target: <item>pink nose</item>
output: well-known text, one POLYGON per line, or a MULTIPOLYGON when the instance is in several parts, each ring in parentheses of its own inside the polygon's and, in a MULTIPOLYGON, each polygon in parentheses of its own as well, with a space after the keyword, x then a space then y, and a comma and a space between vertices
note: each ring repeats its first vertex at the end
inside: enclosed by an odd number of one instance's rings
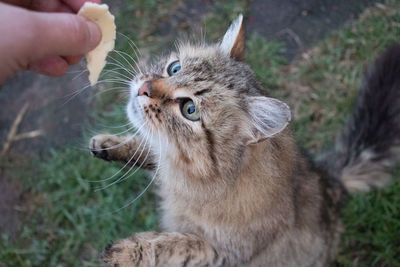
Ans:
POLYGON ((151 93, 152 89, 151 86, 151 82, 147 82, 149 81, 145 82, 144 82, 142 86, 140 88, 138 92, 138 96, 142 96, 144 95, 148 97, 151 97, 151 93))

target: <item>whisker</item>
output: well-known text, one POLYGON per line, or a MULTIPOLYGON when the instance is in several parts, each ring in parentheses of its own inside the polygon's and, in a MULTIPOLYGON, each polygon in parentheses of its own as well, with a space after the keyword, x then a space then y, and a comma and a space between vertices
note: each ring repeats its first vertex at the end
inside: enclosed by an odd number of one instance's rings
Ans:
POLYGON ((121 135, 130 131, 134 129, 136 127, 134 126, 131 127, 125 130, 118 133, 114 133, 112 134, 116 136, 121 135))
POLYGON ((103 90, 102 89, 99 93, 98 91, 94 96, 93 94, 93 98, 101 94, 106 93, 110 91, 117 90, 121 90, 121 91, 129 93, 130 92, 129 87, 128 89, 125 85, 124 87, 118 86, 120 87, 114 87, 103 90))
POLYGON ((129 56, 131 60, 135 63, 137 62, 131 57, 131 56, 124 52, 117 50, 114 49, 113 52, 117 53, 127 64, 128 62, 128 65, 132 68, 130 69, 134 69, 133 65, 128 61, 124 55, 124 54, 129 56))
POLYGON ((132 39, 131 39, 126 35, 120 32, 117 32, 117 34, 119 34, 126 38, 128 40, 128 44, 129 44, 133 52, 135 53, 137 59, 138 58, 139 58, 137 54, 136 55, 136 51, 138 52, 140 56, 142 56, 141 52, 133 41, 132 39))
POLYGON ((110 213, 115 213, 119 211, 128 207, 138 200, 149 188, 152 184, 156 178, 161 165, 161 154, 162 156, 161 148, 161 144, 160 135, 158 135, 159 143, 159 148, 160 146, 159 153, 159 159, 157 168, 150 182, 149 183, 139 195, 135 198, 127 203, 122 207, 110 213))
POLYGON ((81 71, 80 72, 80 73, 76 75, 76 76, 71 79, 74 80, 75 80, 87 72, 89 71, 86 69, 81 71))
POLYGON ((96 83, 98 84, 107 83, 119 83, 123 84, 130 85, 130 80, 126 80, 121 78, 121 79, 114 78, 110 78, 108 79, 100 80, 96 83))
MULTIPOLYGON (((135 154, 133 154, 131 158, 126 162, 122 168, 121 168, 115 173, 111 176, 107 178, 99 180, 91 181, 87 181, 91 183, 95 183, 104 182, 110 180, 117 176, 120 172, 126 168, 134 158, 135 154)), ((99 190, 101 190, 108 187, 109 186, 111 186, 111 184, 103 188, 99 188, 95 189, 95 193, 96 192, 99 190)), ((131 170, 130 168, 128 171, 128 173, 130 169, 131 170)))
MULTIPOLYGON (((130 67, 133 72, 136 69, 131 64, 122 54, 119 50, 114 50, 111 52, 115 52, 117 56, 118 56, 124 60, 130 67)), ((124 62, 120 61, 117 57, 110 55, 109 54, 109 58, 113 60, 114 63, 121 65, 119 66, 127 67, 124 62)), ((132 58, 132 59, 134 63, 137 61, 132 58)))
MULTIPOLYGON (((140 159, 140 158, 144 151, 146 147, 147 143, 149 139, 148 136, 150 135, 147 135, 146 141, 137 159, 134 163, 128 170, 126 173, 113 182, 105 186, 98 188, 97 188, 93 191, 95 192, 106 189, 107 188, 113 185, 122 181, 124 177, 126 177, 129 173, 136 165, 136 164, 140 159)), ((138 148, 135 152, 133 156, 131 157, 134 157, 139 149, 142 143, 141 143, 138 148)))
MULTIPOLYGON (((116 68, 110 69, 114 71, 121 70, 125 71, 129 74, 127 75, 131 75, 133 78, 135 75, 135 73, 133 72, 131 72, 125 68, 119 67, 116 68)), ((104 73, 104 75, 107 75, 109 72, 109 70, 106 70, 104 73)), ((118 65, 111 62, 110 62, 107 64, 114 65, 118 66, 118 65)), ((118 73, 120 73, 119 71, 118 73)))
POLYGON ((104 128, 110 128, 114 129, 121 128, 131 125, 131 122, 127 122, 129 123, 118 126, 113 126, 102 124, 100 124, 98 125, 104 128))
POLYGON ((70 95, 71 96, 67 95, 64 97, 69 97, 62 105, 62 107, 66 105, 68 103, 74 98, 80 94, 88 88, 91 87, 90 83, 88 84, 82 88, 76 91, 71 93, 70 95))
POLYGON ((137 129, 135 133, 126 140, 122 142, 117 145, 112 146, 107 148, 102 148, 91 150, 94 151, 98 151, 109 150, 113 149, 118 148, 124 145, 130 141, 139 134, 140 130, 143 128, 146 123, 143 123, 140 128, 137 129))
POLYGON ((73 74, 82 72, 89 71, 86 69, 82 69, 84 70, 75 70, 67 71, 66 74, 73 74))
MULTIPOLYGON (((128 161, 129 162, 125 163, 123 167, 121 168, 115 173, 111 176, 107 178, 99 180, 93 180, 87 182, 91 183, 95 183, 104 182, 110 180, 115 177, 124 169, 128 166, 133 159, 141 145, 141 143, 138 148, 132 156, 128 161)), ((96 189, 95 192, 99 190, 102 190, 100 189, 96 189)), ((128 171, 129 172, 131 169, 128 170, 128 171)), ((130 140, 132 140, 131 138, 130 140)))
POLYGON ((119 68, 114 68, 114 70, 119 69, 123 70, 124 71, 130 75, 132 77, 129 77, 130 80, 135 76, 137 75, 139 71, 139 67, 137 63, 135 61, 134 64, 135 64, 137 68, 135 69, 132 65, 128 63, 130 65, 130 69, 124 65, 123 64, 123 63, 119 61, 115 58, 110 56, 110 60, 111 59, 113 60, 106 63, 109 65, 118 67, 119 68))
MULTIPOLYGON (((126 55, 129 59, 131 59, 136 66, 138 70, 138 71, 143 72, 140 69, 140 68, 137 61, 130 55, 127 53, 123 51, 115 50, 113 51, 117 52, 122 58, 122 55, 126 55)), ((133 69, 135 68, 124 58, 126 57, 123 57, 128 63, 131 67, 133 69)), ((137 58, 137 55, 136 56, 137 58)))
MULTIPOLYGON (((128 179, 134 175, 143 165, 147 159, 150 152, 150 146, 147 152, 145 157, 140 165, 141 166, 139 166, 130 174, 122 179, 120 179, 120 180, 116 182, 118 183, 123 182, 123 181, 128 179)), ((151 139, 153 135, 151 135, 150 139, 151 141, 151 139)), ((127 174, 129 172, 128 170, 127 174)), ((138 160, 140 157, 139 155, 139 157, 138 160)))
MULTIPOLYGON (((117 83, 122 84, 128 86, 130 86, 130 81, 122 79, 106 79, 102 80, 99 80, 96 84, 96 85, 100 84, 109 83, 117 83)), ((71 93, 71 96, 61 105, 63 106, 70 102, 72 99, 82 93, 88 88, 91 87, 90 83, 75 92, 71 93)), ((68 97, 68 96, 69 95, 65 96, 68 97)))
MULTIPOLYGON (((137 63, 137 60, 134 58, 129 54, 123 51, 114 49, 114 50, 112 51, 117 53, 129 63, 130 62, 126 60, 125 56, 127 56, 129 60, 130 59, 133 63, 137 63)), ((136 58, 138 58, 137 55, 136 58)))
MULTIPOLYGON (((114 73, 115 74, 120 75, 124 78, 126 78, 128 80, 132 80, 133 77, 129 77, 124 74, 121 73, 116 71, 117 70, 107 70, 104 74, 104 76, 110 73, 114 73)), ((120 78, 121 78, 121 77, 117 77, 120 78)))
MULTIPOLYGON (((128 160, 127 164, 126 162, 122 168, 121 168, 115 173, 111 176, 107 178, 99 180, 91 181, 87 181, 91 183, 95 183, 104 182, 110 180, 118 175, 122 170, 126 168, 133 159, 135 155, 134 155, 128 160)), ((102 189, 103 188, 98 188, 94 190, 96 191, 94 192, 98 192, 97 191, 102 189)))
MULTIPOLYGON (((127 36, 122 33, 118 32, 118 34, 119 34, 126 38, 131 48, 134 53, 136 58, 138 59, 144 55, 141 54, 141 52, 134 42, 127 36), (138 56, 140 55, 140 57, 138 56), (139 55, 138 54, 139 52, 139 55)), ((143 74, 143 72, 140 67, 138 63, 135 63, 137 67, 140 74, 143 74)))
POLYGON ((111 56, 108 57, 113 61, 109 61, 105 64, 107 65, 116 66, 124 70, 130 74, 132 75, 136 75, 134 74, 138 72, 134 69, 130 70, 124 65, 119 61, 113 57, 111 56))

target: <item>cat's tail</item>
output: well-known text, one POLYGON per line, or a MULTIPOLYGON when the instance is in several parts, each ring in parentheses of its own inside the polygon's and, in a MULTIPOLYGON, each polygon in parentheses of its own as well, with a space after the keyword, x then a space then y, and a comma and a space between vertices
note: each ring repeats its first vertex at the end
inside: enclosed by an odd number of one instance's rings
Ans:
POLYGON ((400 161, 400 45, 394 45, 381 55, 370 68, 366 74, 353 112, 345 126, 336 139, 335 146, 329 151, 319 157, 317 161, 332 176, 338 178, 350 193, 368 191, 374 188, 380 188, 390 183, 392 179, 390 168, 400 161))

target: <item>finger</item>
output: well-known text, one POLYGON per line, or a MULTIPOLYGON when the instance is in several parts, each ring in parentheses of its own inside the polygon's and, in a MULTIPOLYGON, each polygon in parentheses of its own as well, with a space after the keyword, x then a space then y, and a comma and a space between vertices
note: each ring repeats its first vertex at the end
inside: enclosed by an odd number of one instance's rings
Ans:
POLYGON ((85 2, 91 2, 99 4, 101 4, 101 0, 62 0, 62 2, 63 2, 71 8, 75 13, 79 11, 79 10, 85 2))
POLYGON ((51 56, 40 60, 33 63, 28 66, 28 69, 37 73, 46 75, 51 76, 61 76, 65 74, 67 70, 68 66, 68 64, 66 60, 58 56, 51 56))
POLYGON ((32 2, 31 6, 29 9, 42 12, 58 12, 71 13, 75 13, 71 8, 71 7, 67 5, 62 2, 58 1, 38 0, 32 2))
POLYGON ((12 0, 2 0, 1 2, 16 6, 27 8, 31 8, 30 7, 32 4, 32 0, 18 0, 20 1, 12 0))
POLYGON ((37 59, 47 56, 56 55, 64 56, 81 55, 95 48, 101 39, 101 32, 97 25, 79 16, 71 14, 61 13, 56 14, 31 12, 35 18, 30 21, 33 25, 33 37, 30 41, 32 56, 37 57, 37 59))
POLYGON ((63 56, 65 57, 61 57, 70 65, 73 65, 79 63, 82 58, 82 56, 63 56))
MULTIPOLYGON (((50 12, 58 12, 71 13, 75 13, 70 7, 62 3, 57 7, 57 9, 55 10, 50 10, 50 12)), ((39 10, 42 11, 44 10, 39 10)))
POLYGON ((21 0, 17 1, 13 0, 1 0, 1 1, 15 6, 19 6, 27 9, 32 10, 44 12, 64 12, 71 13, 74 11, 69 7, 71 6, 67 5, 61 1, 57 0, 34 0, 36 1, 28 0, 21 0))
POLYGON ((58 1, 50 0, 52 1, 44 0, 34 0, 36 1, 31 1, 31 5, 25 8, 29 8, 27 9, 43 12, 60 12, 73 13, 73 10, 67 5, 62 2, 57 0, 58 1))

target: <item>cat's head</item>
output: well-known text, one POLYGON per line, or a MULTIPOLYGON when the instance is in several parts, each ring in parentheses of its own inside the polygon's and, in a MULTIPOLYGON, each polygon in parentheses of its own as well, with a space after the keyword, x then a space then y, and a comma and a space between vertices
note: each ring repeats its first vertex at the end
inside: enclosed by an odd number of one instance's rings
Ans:
POLYGON ((281 132, 290 120, 290 108, 281 101, 263 96, 251 70, 244 61, 244 52, 245 40, 242 14, 231 25, 221 41, 216 44, 199 44, 181 43, 176 51, 161 59, 155 64, 145 70, 131 82, 131 96, 127 109, 129 119, 137 127, 144 137, 149 136, 149 142, 154 149, 163 148, 167 159, 173 163, 175 168, 185 170, 190 175, 196 177, 228 176, 233 174, 240 166, 243 155, 249 145, 259 143, 281 132))

